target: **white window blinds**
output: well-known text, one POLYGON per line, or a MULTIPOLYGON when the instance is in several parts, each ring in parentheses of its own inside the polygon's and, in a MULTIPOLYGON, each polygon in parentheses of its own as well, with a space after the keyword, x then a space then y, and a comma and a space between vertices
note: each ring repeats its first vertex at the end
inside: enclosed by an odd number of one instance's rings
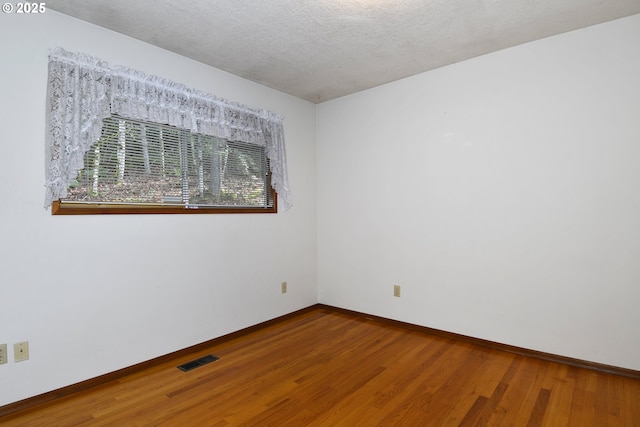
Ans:
POLYGON ((170 126, 111 117, 103 121, 101 138, 84 154, 84 167, 70 184, 64 202, 97 204, 136 205, 183 205, 190 208, 272 208, 273 202, 269 182, 268 160, 263 146, 248 143, 231 141, 190 132, 170 126))

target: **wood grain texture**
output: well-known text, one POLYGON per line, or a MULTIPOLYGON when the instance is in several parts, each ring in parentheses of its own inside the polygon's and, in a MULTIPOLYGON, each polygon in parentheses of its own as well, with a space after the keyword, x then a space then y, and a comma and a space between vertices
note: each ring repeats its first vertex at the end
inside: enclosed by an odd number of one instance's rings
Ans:
POLYGON ((30 410, 0 418, 0 425, 9 426, 335 426, 640 426, 640 380, 566 365, 494 349, 317 306, 278 322, 163 363, 30 410), (221 359, 185 373, 176 366, 207 354, 215 354, 221 359))

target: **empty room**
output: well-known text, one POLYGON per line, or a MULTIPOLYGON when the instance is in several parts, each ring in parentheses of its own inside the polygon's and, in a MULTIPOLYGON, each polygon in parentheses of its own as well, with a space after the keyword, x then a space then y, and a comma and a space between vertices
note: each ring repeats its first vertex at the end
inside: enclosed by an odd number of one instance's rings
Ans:
POLYGON ((3 128, 0 233, 0 426, 639 426, 640 415, 640 3, 636 0, 369 0, 275 1, 54 0, 42 3, 5 1, 0 16, 0 108, 3 128))

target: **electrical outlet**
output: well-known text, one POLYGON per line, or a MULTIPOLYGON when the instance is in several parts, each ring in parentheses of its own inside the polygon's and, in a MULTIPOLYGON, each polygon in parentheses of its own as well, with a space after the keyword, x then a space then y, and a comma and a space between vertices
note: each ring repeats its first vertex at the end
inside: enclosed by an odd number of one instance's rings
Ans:
POLYGON ((8 361, 7 348, 7 344, 0 344, 0 365, 2 364, 6 364, 8 361))
POLYGON ((394 297, 400 297, 401 293, 401 289, 400 285, 394 285, 394 291, 393 293, 394 297))
POLYGON ((26 342, 15 343, 14 346, 14 361, 17 362, 25 361, 29 359, 29 345, 28 341, 24 341, 26 342))
POLYGON ((282 282, 281 285, 281 293, 287 293, 287 282, 282 282))

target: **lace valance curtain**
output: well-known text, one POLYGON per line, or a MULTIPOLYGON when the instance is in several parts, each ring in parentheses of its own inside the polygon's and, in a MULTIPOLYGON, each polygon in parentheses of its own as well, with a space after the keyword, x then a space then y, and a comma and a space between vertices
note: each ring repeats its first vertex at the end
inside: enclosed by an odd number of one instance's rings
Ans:
POLYGON ((60 47, 50 51, 48 72, 46 155, 46 194, 45 207, 51 206, 52 202, 66 196, 69 184, 83 167, 84 155, 100 137, 103 119, 115 115, 127 118, 172 125, 196 133, 263 146, 270 163, 272 185, 282 200, 281 206, 286 210, 292 205, 288 182, 282 117, 268 111, 251 109, 184 86, 160 77, 146 75, 142 72, 118 66, 110 67, 103 61, 84 54, 67 52, 60 47))

